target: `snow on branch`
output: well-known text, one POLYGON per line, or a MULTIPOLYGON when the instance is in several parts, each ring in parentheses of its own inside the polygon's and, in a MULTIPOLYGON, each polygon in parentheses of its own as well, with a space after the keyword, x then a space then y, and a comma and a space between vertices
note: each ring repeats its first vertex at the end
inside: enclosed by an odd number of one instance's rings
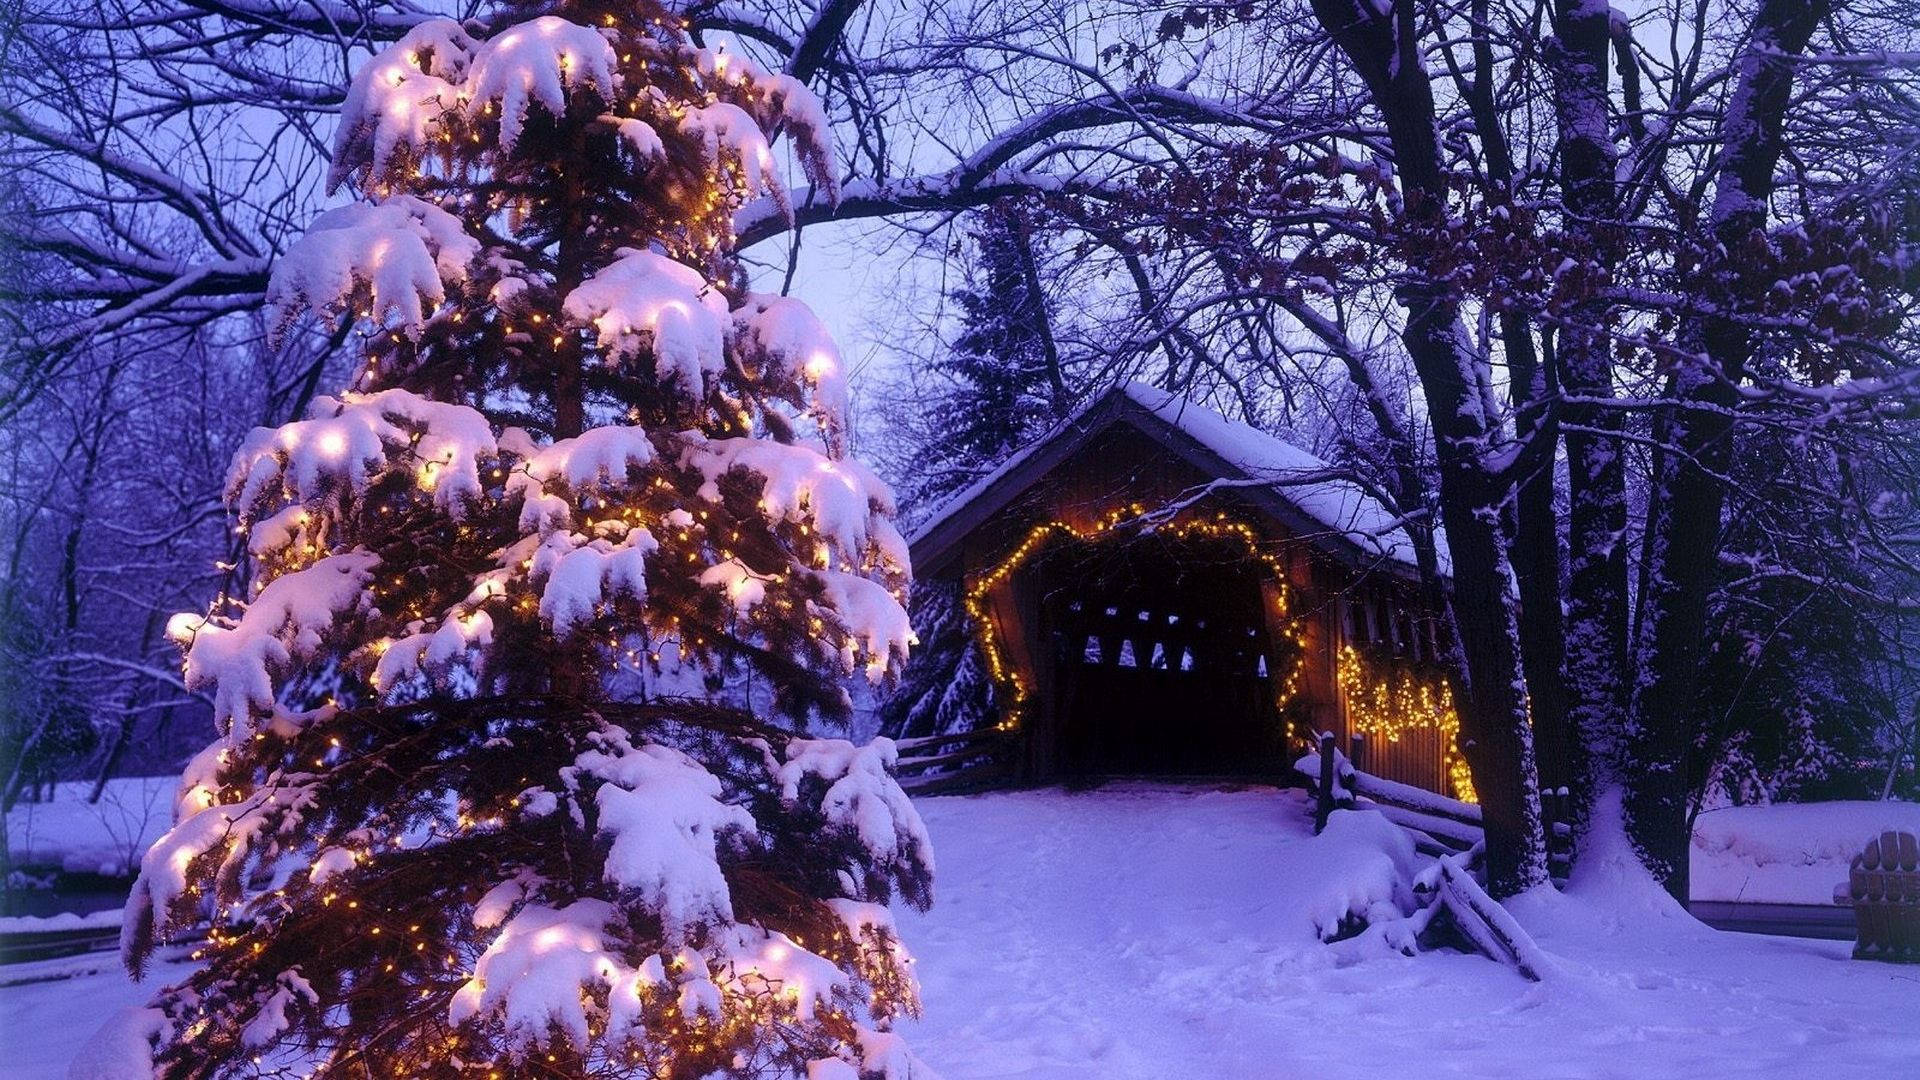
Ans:
POLYGON ((823 568, 829 555, 855 566, 862 565, 870 546, 878 543, 889 549, 882 553, 905 567, 904 546, 890 528, 880 529, 879 522, 894 512, 892 493, 886 484, 856 460, 835 459, 811 447, 751 438, 703 439, 690 443, 684 453, 684 465, 699 470, 706 479, 699 493, 710 502, 721 499, 720 478, 737 469, 760 479, 762 510, 772 518, 807 525, 827 545, 820 553, 823 568))
POLYGON ((355 169, 365 164, 375 179, 387 175, 399 150, 406 149, 417 155, 426 149, 442 114, 456 107, 462 99, 455 86, 465 77, 476 45, 459 24, 449 19, 433 19, 417 25, 356 72, 341 111, 327 189, 334 189, 355 169))
POLYGON ((742 306, 732 313, 732 339, 736 356, 743 369, 766 388, 791 400, 803 401, 831 442, 837 442, 846 425, 847 389, 844 361, 830 333, 804 302, 790 297, 749 293, 742 306))
POLYGON ((566 114, 568 89, 592 88, 606 103, 614 100, 620 86, 613 46, 601 32, 549 14, 507 30, 483 43, 473 54, 470 78, 463 90, 469 112, 499 105, 500 147, 507 152, 513 151, 531 104, 538 103, 555 117, 566 114))
POLYGON ((539 612, 561 639, 597 616, 601 604, 612 595, 626 595, 640 601, 646 596, 646 558, 658 549, 658 543, 646 528, 632 527, 619 532, 616 538, 555 531, 541 543, 530 563, 530 578, 540 593, 539 612))
POLYGON ((237 620, 216 620, 186 612, 172 617, 167 636, 186 648, 185 681, 189 689, 213 688, 215 719, 235 742, 251 734, 253 717, 271 713, 276 705, 275 678, 288 670, 294 661, 315 656, 340 615, 356 610, 369 601, 367 587, 379 560, 369 552, 357 551, 328 556, 303 569, 283 574, 267 584, 237 620))
POLYGON ((606 929, 620 917, 614 905, 598 899, 580 899, 560 908, 529 903, 506 923, 476 963, 473 976, 456 993, 449 1004, 447 1022, 459 1026, 483 1015, 497 1017, 513 1040, 535 1047, 543 1046, 556 1026, 577 1048, 589 1045, 587 992, 596 989, 610 990, 615 1015, 629 1022, 638 1016, 640 987, 666 981, 658 962, 628 969, 611 948, 606 929))
POLYGON ((266 296, 268 319, 277 334, 304 311, 319 313, 338 323, 347 316, 375 322, 406 337, 418 336, 428 311, 445 301, 446 285, 463 283, 482 246, 467 233, 459 219, 439 207, 412 196, 399 195, 378 203, 356 203, 323 213, 274 265, 266 296))
MULTIPOLYGON (((891 773, 898 760, 894 740, 879 736, 863 747, 838 739, 794 739, 786 745, 772 770, 787 804, 798 803, 803 785, 812 780, 825 786, 819 807, 829 823, 857 838, 880 874, 866 882, 868 896, 877 900, 889 899, 894 885, 930 879, 934 870, 932 845, 921 817, 891 773)), ((869 905, 843 906, 843 913, 866 920, 885 917, 885 909, 872 910, 869 905)))
POLYGON ((680 945, 695 928, 734 919, 728 884, 717 860, 722 846, 756 834, 756 825, 746 809, 724 802, 721 781, 698 762, 671 747, 656 744, 635 746, 624 733, 610 732, 597 739, 599 747, 582 754, 569 774, 575 786, 598 785, 589 791, 599 808, 600 827, 611 843, 603 870, 607 881, 631 892, 644 910, 659 919, 667 942, 680 945))
POLYGON ((884 586, 862 575, 836 570, 818 571, 830 614, 845 629, 841 660, 847 669, 863 667, 869 681, 878 684, 891 672, 904 665, 912 645, 919 641, 912 630, 907 612, 897 597, 884 586))
POLYGON ((1213 100, 1178 89, 1148 83, 1046 108, 997 136, 943 172, 882 182, 862 181, 844 183, 834 199, 806 192, 791 200, 795 209, 790 215, 785 205, 768 199, 746 205, 736 216, 736 232, 743 249, 777 235, 792 226, 918 211, 955 211, 985 204, 1007 195, 1059 190, 1065 183, 1058 178, 1011 167, 1016 158, 1073 132, 1125 124, 1176 122, 1267 130, 1278 130, 1283 120, 1253 106, 1213 100))
POLYGON ((271 428, 254 428, 235 454, 226 481, 227 498, 244 523, 254 521, 264 505, 288 507, 265 523, 251 550, 262 556, 297 542, 310 513, 337 514, 342 496, 363 493, 374 476, 391 467, 413 468, 418 485, 433 492, 436 503, 457 519, 465 502, 481 495, 478 459, 498 452, 492 429, 480 412, 465 406, 432 401, 399 388, 374 393, 316 397, 309 419, 271 428))
POLYGON ((663 382, 676 383, 693 399, 704 395, 707 376, 722 369, 728 319, 726 298, 696 270, 654 251, 622 249, 617 260, 571 291, 562 303, 565 314, 596 329, 601 347, 613 358, 627 360, 651 348, 657 374, 663 382))

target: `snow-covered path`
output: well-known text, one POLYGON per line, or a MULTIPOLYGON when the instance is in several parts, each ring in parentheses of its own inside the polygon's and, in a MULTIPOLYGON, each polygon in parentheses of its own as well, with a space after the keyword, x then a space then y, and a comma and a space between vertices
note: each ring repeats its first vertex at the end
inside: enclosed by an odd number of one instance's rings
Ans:
MULTIPOLYGON (((1487 960, 1458 954, 1378 955, 1347 963, 1315 937, 1311 912, 1337 909, 1365 875, 1368 847, 1308 836, 1305 802, 1297 792, 1119 785, 1082 793, 1048 790, 920 800, 939 858, 937 907, 927 915, 902 912, 900 929, 920 959, 927 1017, 905 1029, 917 1051, 948 1080, 1107 1078, 1242 1080, 1469 1077, 1490 1080, 1746 1078, 1877 1080, 1920 1076, 1920 969, 1848 961, 1848 944, 1720 934, 1603 882, 1514 905, 1558 967, 1546 984, 1532 985, 1487 960)), ((53 1080, 107 1012, 145 997, 107 962, 98 975, 0 989, 0 1078, 53 1080)))
POLYGON ((1900 1077, 1920 1075, 1920 970, 1849 961, 1847 944, 1724 934, 1623 903, 1617 894, 1537 898, 1517 907, 1561 969, 1548 985, 1533 987, 1494 963, 1465 955, 1379 956, 1343 967, 1315 938, 1307 912, 1325 903, 1344 853, 1307 835, 1300 794, 1260 789, 1209 791, 1132 785, 1076 794, 1052 790, 921 800, 939 858, 937 905, 928 915, 902 914, 901 930, 920 958, 927 1016, 906 1031, 918 1051, 948 1079, 1097 1077, 1331 1078, 1428 1077, 1545 1078, 1900 1077))

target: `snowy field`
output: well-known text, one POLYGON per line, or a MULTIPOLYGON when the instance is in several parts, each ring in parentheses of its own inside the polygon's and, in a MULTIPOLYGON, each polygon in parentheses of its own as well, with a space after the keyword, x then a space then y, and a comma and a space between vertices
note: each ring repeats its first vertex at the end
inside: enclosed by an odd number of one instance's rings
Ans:
POLYGON ((65 782, 55 785, 54 797, 45 803, 19 802, 7 815, 9 850, 15 866, 56 867, 70 872, 124 875, 137 868, 142 854, 170 826, 173 798, 178 786, 177 776, 120 777, 108 782, 98 803, 86 802, 92 782, 65 782))
MULTIPOLYGON (((1188 1076, 1218 1078, 1463 1077, 1568 1078, 1911 1077, 1920 1049, 1920 969, 1848 961, 1847 945, 1712 932, 1654 899, 1606 880, 1604 865, 1565 894, 1521 900, 1514 908, 1554 961, 1548 982, 1535 986, 1491 962, 1467 955, 1355 955, 1318 943, 1313 916, 1340 909, 1379 866, 1368 847, 1309 836, 1299 793, 1120 785, 1080 794, 1052 790, 919 800, 939 855, 938 901, 930 914, 902 913, 901 929, 919 957, 927 1015, 905 1033, 946 1080, 1188 1076)), ((102 1015, 145 994, 96 958, 93 975, 0 989, 0 1075, 25 1080, 56 1077, 102 1015)))

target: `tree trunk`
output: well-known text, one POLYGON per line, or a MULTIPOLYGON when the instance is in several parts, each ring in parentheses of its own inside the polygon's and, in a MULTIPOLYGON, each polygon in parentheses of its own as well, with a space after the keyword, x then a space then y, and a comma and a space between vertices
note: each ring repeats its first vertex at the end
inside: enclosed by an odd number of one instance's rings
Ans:
MULTIPOLYGON (((1563 406, 1569 476, 1568 575, 1564 671, 1570 722, 1587 749, 1588 765, 1605 771, 1625 710, 1628 620, 1627 508, 1619 413, 1604 403, 1613 396, 1611 313, 1603 301, 1577 304, 1557 341, 1558 375, 1567 399, 1563 406)), ((1569 250, 1587 254, 1591 290, 1603 288, 1618 249, 1616 155, 1609 120, 1610 8, 1580 0, 1557 0, 1549 51, 1559 132, 1560 188, 1569 250)), ((1574 814, 1582 819, 1596 784, 1582 774, 1570 784, 1574 814)))
MULTIPOLYGON (((1554 454, 1542 453, 1539 467, 1523 471, 1517 480, 1515 527, 1510 550, 1521 604, 1518 619, 1529 710, 1535 734, 1537 771, 1542 788, 1581 790, 1585 784, 1587 755, 1584 744, 1570 718, 1562 667, 1566 652, 1566 626, 1562 603, 1562 559, 1555 501, 1554 454)), ((1523 316, 1508 313, 1501 318, 1503 347, 1511 374, 1516 411, 1515 436, 1521 440, 1538 440, 1550 446, 1558 439, 1558 424, 1551 403, 1557 392, 1552 352, 1543 357, 1523 316)))
MULTIPOLYGON (((1738 387, 1754 344, 1746 325, 1731 314, 1701 319, 1683 332, 1683 359, 1670 377, 1667 396, 1674 402, 1659 420, 1646 546, 1625 779, 1625 814, 1628 833, 1650 870, 1681 901, 1688 898, 1688 798, 1694 783, 1689 717, 1696 694, 1709 597, 1717 576, 1716 554, 1725 493, 1719 479, 1729 457, 1738 387)), ((1765 226, 1775 169, 1782 151, 1781 127, 1792 89, 1794 62, 1831 6, 1830 0, 1762 0, 1747 44, 1733 66, 1738 79, 1720 125, 1721 171, 1708 223, 1723 257, 1765 226)))
MULTIPOLYGON (((1585 771, 1583 746, 1569 726, 1562 667, 1566 651, 1562 593, 1562 556, 1555 499, 1554 451, 1559 437, 1557 376, 1548 337, 1537 346, 1531 321, 1520 311, 1506 310, 1498 318, 1499 336, 1510 374, 1510 398, 1514 407, 1514 436, 1521 444, 1533 447, 1531 467, 1518 468, 1508 548, 1518 589, 1521 664, 1527 689, 1526 701, 1533 731, 1539 785, 1549 789, 1578 786, 1585 771)), ((1512 155, 1495 89, 1497 68, 1490 0, 1472 0, 1471 13, 1473 67, 1470 80, 1456 72, 1482 147, 1487 177, 1496 190, 1488 197, 1511 201, 1515 179, 1512 155)))
MULTIPOLYGON (((1459 697, 1461 744, 1481 800, 1486 836, 1489 892, 1503 898, 1547 881, 1547 872, 1531 729, 1528 723, 1514 607, 1509 602, 1510 567, 1499 513, 1508 485, 1482 456, 1493 430, 1480 393, 1479 362, 1465 338, 1459 294, 1437 274, 1426 274, 1416 258, 1398 296, 1407 318, 1401 337, 1420 379, 1434 433, 1440 473, 1440 506, 1453 563, 1452 613, 1466 682, 1459 697)), ((1385 119, 1405 207, 1402 227, 1415 233, 1445 229, 1447 187, 1441 164, 1431 82, 1423 66, 1417 36, 1419 17, 1410 0, 1397 0, 1391 13, 1349 0, 1313 0, 1316 17, 1367 84, 1373 103, 1385 119)))

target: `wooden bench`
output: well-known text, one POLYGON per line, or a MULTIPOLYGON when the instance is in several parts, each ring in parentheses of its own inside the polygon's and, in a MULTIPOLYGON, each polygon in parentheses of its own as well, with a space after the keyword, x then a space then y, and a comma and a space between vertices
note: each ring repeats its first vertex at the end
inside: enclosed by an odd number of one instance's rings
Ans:
POLYGON ((1857 958, 1920 963, 1920 844, 1913 833, 1889 830, 1868 841, 1861 853, 1852 858, 1847 885, 1836 889, 1836 902, 1852 906, 1856 914, 1857 938, 1853 955, 1857 958))

